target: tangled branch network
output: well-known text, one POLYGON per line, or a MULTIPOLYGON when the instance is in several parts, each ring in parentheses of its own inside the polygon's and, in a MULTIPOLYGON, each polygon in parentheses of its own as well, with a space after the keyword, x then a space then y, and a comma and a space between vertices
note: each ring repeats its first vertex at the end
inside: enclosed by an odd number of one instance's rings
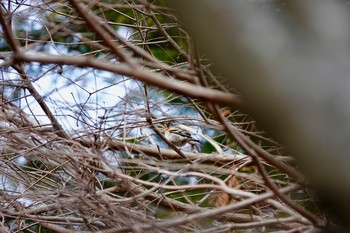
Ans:
POLYGON ((232 91, 219 77, 212 73, 210 63, 197 49, 196 44, 177 20, 176 13, 159 2, 135 1, 30 1, 2 2, 0 14, 1 32, 1 64, 0 143, 1 147, 0 168, 1 183, 0 222, 1 232, 168 232, 228 232, 238 229, 249 229, 276 231, 297 229, 303 232, 326 223, 317 208, 303 178, 295 168, 293 159, 286 154, 281 146, 262 131, 249 116, 242 112, 243 102, 240 96, 232 91), (180 128, 200 143, 179 147, 164 137, 164 124, 175 121, 180 128))

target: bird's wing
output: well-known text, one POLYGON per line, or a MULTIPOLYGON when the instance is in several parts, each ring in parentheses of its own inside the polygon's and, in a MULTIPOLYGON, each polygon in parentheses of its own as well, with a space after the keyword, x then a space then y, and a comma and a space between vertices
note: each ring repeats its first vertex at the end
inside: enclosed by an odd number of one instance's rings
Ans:
POLYGON ((189 138, 190 139, 192 138, 190 133, 187 132, 183 130, 175 128, 170 128, 169 131, 171 133, 177 134, 183 137, 189 138))

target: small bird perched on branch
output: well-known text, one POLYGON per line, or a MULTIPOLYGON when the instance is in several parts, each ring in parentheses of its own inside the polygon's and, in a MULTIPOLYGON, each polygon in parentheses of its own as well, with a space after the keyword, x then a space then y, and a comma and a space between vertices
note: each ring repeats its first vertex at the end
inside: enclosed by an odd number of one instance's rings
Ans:
POLYGON ((164 128, 165 134, 165 138, 171 142, 176 146, 180 146, 181 147, 188 143, 194 142, 199 143, 201 143, 202 142, 193 138, 192 137, 190 133, 178 127, 176 123, 172 121, 165 124, 165 130, 164 128))

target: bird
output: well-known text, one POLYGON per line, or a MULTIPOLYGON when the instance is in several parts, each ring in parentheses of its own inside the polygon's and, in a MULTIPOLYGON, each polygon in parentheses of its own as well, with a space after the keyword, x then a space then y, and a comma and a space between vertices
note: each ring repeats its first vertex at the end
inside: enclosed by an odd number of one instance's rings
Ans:
POLYGON ((201 143, 202 142, 198 140, 193 138, 192 137, 190 133, 178 127, 176 123, 172 121, 167 123, 166 122, 164 131, 165 133, 165 137, 168 141, 172 142, 175 146, 181 147, 188 143, 194 142, 199 143, 201 143))

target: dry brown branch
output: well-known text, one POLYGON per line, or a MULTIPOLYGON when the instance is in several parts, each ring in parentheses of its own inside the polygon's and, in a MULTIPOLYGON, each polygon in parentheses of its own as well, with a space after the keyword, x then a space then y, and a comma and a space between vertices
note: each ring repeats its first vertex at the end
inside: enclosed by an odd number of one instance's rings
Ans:
POLYGON ((79 67, 91 67, 97 69, 105 70, 137 79, 151 85, 181 94, 189 97, 201 99, 221 104, 226 104, 240 108, 242 107, 242 101, 240 97, 236 95, 215 90, 191 84, 192 83, 182 83, 165 77, 158 73, 151 72, 145 68, 140 67, 136 68, 130 67, 126 64, 109 64, 107 61, 99 60, 89 57, 78 57, 47 55, 43 54, 31 55, 20 53, 15 55, 14 56, 15 60, 29 62, 39 62, 45 64, 72 65, 79 67))

